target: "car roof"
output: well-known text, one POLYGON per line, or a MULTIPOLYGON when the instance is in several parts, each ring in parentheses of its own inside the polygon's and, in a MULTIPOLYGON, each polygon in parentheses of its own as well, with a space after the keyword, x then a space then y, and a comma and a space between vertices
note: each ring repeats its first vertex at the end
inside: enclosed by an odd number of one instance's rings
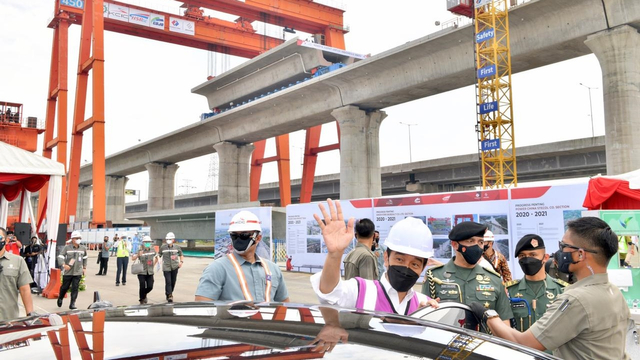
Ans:
POLYGON ((53 340, 63 343, 64 329, 69 329, 70 359, 81 359, 77 344, 89 343, 92 351, 104 350, 104 358, 129 359, 167 358, 180 359, 223 359, 237 357, 248 358, 307 359, 319 357, 341 359, 347 358, 390 359, 422 358, 511 359, 552 359, 547 354, 481 333, 438 323, 398 315, 333 308, 329 306, 282 303, 251 303, 243 301, 230 303, 220 302, 206 302, 123 307, 67 312, 19 320, 0 325, 0 358, 5 359, 52 359, 56 357, 51 344, 53 340), (342 328, 348 333, 347 344, 339 343, 331 353, 315 353, 313 342, 324 327, 330 325, 342 328), (99 349, 100 344, 104 344, 104 349, 99 349))

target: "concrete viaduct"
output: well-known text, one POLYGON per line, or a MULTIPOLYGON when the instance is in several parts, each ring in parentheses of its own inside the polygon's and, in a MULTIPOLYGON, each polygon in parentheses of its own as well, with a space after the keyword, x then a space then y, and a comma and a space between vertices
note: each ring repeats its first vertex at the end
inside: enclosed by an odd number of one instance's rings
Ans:
MULTIPOLYGON (((378 137, 379 125, 386 115, 381 109, 469 85, 475 83, 472 42, 473 28, 466 26, 455 29, 446 29, 265 97, 110 156, 106 161, 108 218, 122 218, 124 214, 124 188, 127 175, 146 170, 150 173, 148 211, 171 209, 174 205, 174 177, 178 162, 217 151, 220 157, 219 204, 247 203, 249 199, 249 161, 252 150, 251 142, 337 120, 341 128, 340 198, 376 197, 382 195, 378 137), (361 144, 367 144, 368 151, 362 151, 361 144)), ((510 10, 512 68, 514 73, 593 53, 597 56, 602 68, 605 118, 606 173, 617 174, 640 168, 640 158, 632 155, 640 149, 637 115, 640 110, 640 35, 636 30, 640 25, 640 3, 636 0, 534 0, 510 10)), ((234 86, 219 86, 224 77, 199 85, 193 91, 207 97, 210 107, 233 91, 234 86)), ((78 219, 88 217, 91 168, 90 164, 81 169, 78 219)), ((227 80, 238 70, 237 82, 241 85, 241 72, 252 66, 257 69, 268 68, 270 53, 266 53, 229 72, 227 80)), ((285 51, 291 45, 288 41, 271 52, 285 51)))

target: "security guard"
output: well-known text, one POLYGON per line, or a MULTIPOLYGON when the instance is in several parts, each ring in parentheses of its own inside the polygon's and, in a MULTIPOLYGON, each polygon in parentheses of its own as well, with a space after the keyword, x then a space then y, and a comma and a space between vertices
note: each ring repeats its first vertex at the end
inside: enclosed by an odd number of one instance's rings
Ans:
POLYGON ((484 268, 478 264, 483 253, 484 237, 487 226, 474 222, 462 222, 454 227, 449 234, 449 238, 453 247, 456 252, 456 256, 444 265, 433 267, 427 271, 427 279, 422 288, 422 292, 432 298, 438 298, 442 301, 454 301, 463 303, 468 305, 472 302, 480 302, 486 309, 493 309, 500 313, 500 317, 507 325, 513 316, 510 304, 499 274, 492 270, 484 268))
POLYGON ((76 304, 81 277, 85 274, 87 263, 88 254, 85 246, 81 245, 82 237, 79 231, 73 231, 71 235, 71 243, 65 246, 58 257, 58 262, 63 270, 63 278, 57 301, 58 308, 62 306, 64 296, 71 286, 71 299, 69 309, 76 309, 76 304))
POLYGON ((525 275, 523 279, 510 281, 505 284, 510 298, 515 321, 515 328, 521 331, 525 331, 543 315, 547 309, 564 290, 569 284, 561 280, 553 278, 545 273, 543 265, 548 259, 549 255, 545 254, 545 245, 543 240, 539 235, 529 234, 521 238, 515 247, 515 254, 518 259, 520 267, 525 275))

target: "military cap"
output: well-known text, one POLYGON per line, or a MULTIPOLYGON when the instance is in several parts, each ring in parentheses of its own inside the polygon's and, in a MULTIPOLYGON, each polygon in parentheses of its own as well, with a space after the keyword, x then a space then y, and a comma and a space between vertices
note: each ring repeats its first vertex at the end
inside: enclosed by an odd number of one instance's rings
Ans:
POLYGON ((516 257, 521 251, 541 249, 545 249, 544 241, 539 235, 533 234, 527 234, 520 239, 516 246, 514 255, 515 253, 516 257))
POLYGON ((482 224, 470 221, 466 221, 460 223, 453 227, 453 228, 449 234, 449 239, 453 241, 460 241, 467 240, 475 236, 483 237, 488 227, 482 224))

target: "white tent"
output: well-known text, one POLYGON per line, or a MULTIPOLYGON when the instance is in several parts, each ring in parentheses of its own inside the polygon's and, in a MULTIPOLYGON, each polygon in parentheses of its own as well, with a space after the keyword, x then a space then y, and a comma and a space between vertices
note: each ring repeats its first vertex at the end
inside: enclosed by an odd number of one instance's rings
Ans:
MULTIPOLYGON (((30 194, 41 189, 47 182, 49 183, 48 192, 46 197, 47 207, 46 217, 47 221, 48 252, 49 268, 55 267, 55 251, 60 212, 62 185, 62 178, 65 174, 64 165, 50 159, 32 153, 0 141, 0 226, 6 228, 8 213, 8 203, 22 196, 22 210, 21 219, 32 218, 32 231, 37 231, 30 201, 30 194)), ((41 194, 40 201, 45 201, 45 197, 41 194)))

